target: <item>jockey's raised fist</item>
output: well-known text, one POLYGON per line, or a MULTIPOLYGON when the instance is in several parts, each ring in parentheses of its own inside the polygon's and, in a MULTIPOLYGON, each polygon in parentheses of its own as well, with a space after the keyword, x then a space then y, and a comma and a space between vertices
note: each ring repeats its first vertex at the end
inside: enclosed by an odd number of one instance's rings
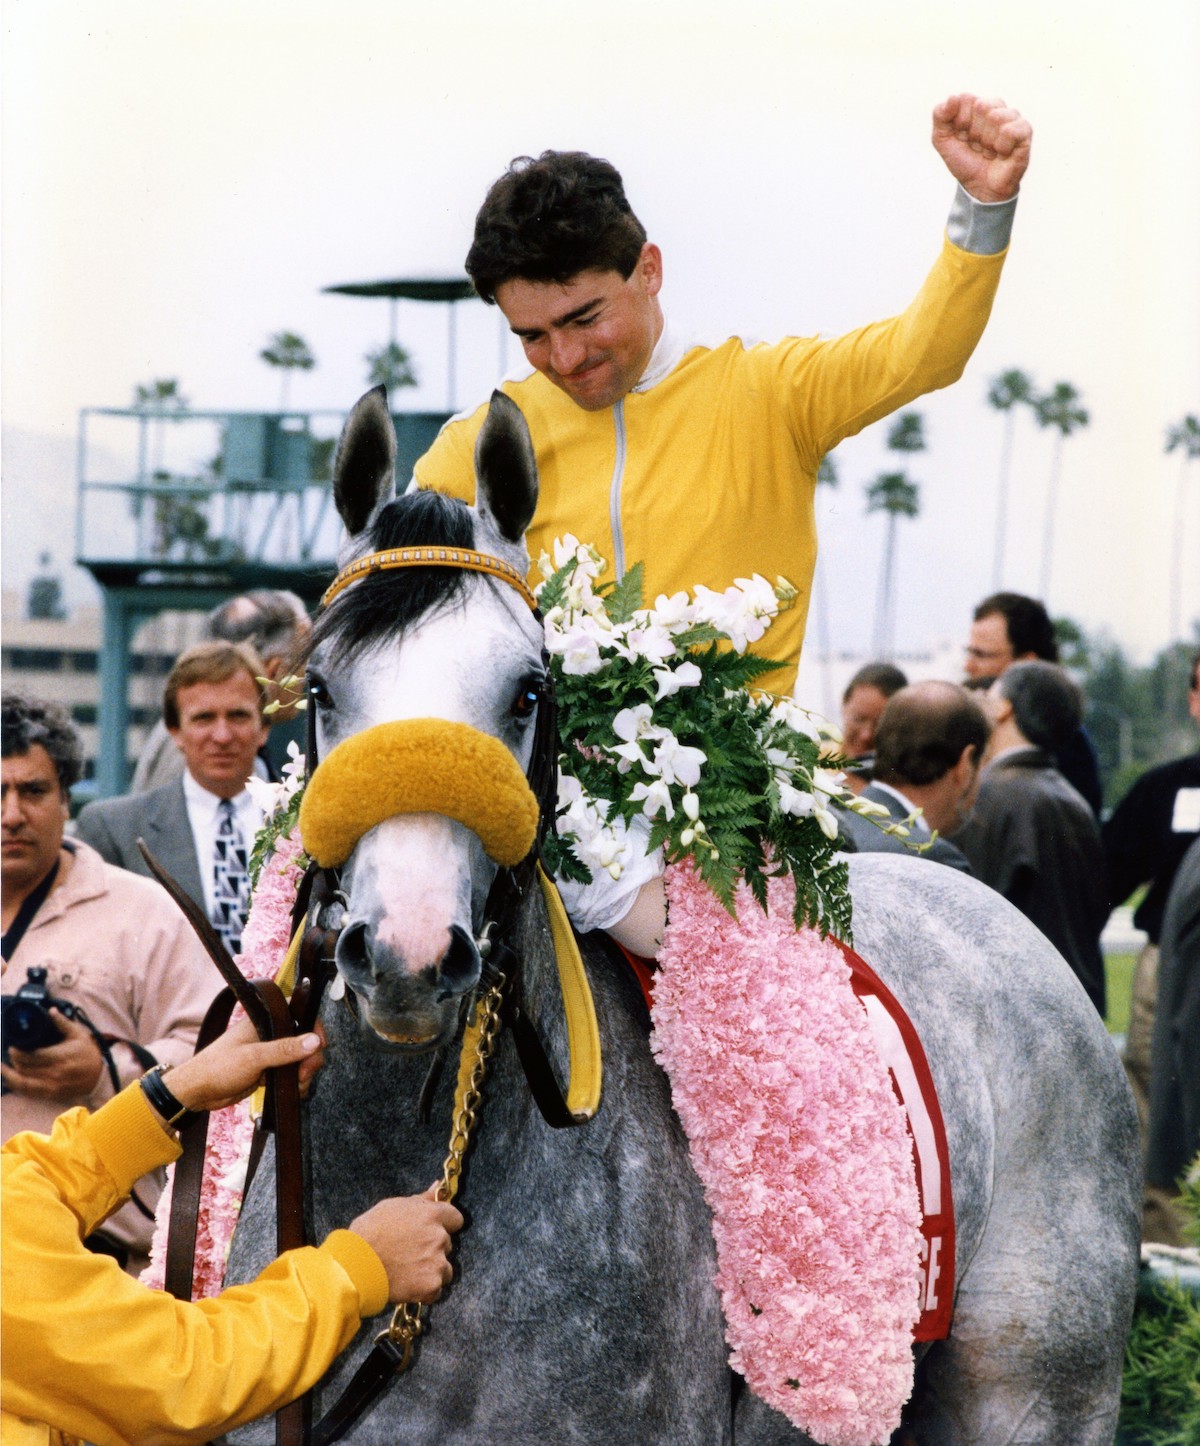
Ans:
POLYGON ((933 111, 932 142, 953 176, 972 197, 981 202, 1004 202, 1015 195, 1029 162, 1032 136, 1031 126, 1019 113, 999 99, 982 99, 965 93, 948 98, 933 111))

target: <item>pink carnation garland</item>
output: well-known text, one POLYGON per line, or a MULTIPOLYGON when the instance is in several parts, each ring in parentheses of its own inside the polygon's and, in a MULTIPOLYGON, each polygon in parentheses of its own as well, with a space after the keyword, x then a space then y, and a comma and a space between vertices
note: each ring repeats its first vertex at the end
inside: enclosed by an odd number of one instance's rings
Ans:
MULTIPOLYGON (((221 1290, 229 1244, 240 1207, 247 1159, 254 1127, 246 1102, 213 1113, 210 1117, 204 1175, 199 1203, 192 1299, 216 1295, 221 1290)), ((298 829, 286 838, 280 838, 275 851, 264 864, 243 934, 239 964, 247 979, 268 979, 276 977, 291 940, 291 912, 303 871, 297 860, 301 849, 298 829)), ((163 1288, 167 1236, 174 1171, 172 1167, 158 1206, 149 1263, 141 1278, 152 1287, 163 1288)))
POLYGON ((721 1293, 732 1362, 757 1394, 826 1446, 864 1446, 889 1439, 913 1384, 912 1330, 919 1314, 920 1208, 906 1123, 839 949, 810 930, 794 930, 792 880, 771 880, 765 914, 744 885, 738 888, 736 922, 687 863, 668 868, 669 922, 655 983, 652 1049, 671 1079, 672 1095, 712 1212, 721 1293))

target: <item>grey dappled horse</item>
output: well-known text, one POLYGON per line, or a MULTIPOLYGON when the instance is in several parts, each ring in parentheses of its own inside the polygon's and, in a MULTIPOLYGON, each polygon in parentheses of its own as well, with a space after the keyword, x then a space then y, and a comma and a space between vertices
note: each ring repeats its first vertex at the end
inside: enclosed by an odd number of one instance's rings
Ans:
MULTIPOLYGON (((1112 1044, 1069 968, 1025 919, 982 884, 927 862, 867 852, 851 859, 856 945, 908 1010, 924 1042, 947 1124, 957 1219, 957 1297, 951 1338, 922 1349, 912 1410, 920 1442, 1109 1442, 1115 1429, 1122 1356, 1135 1291, 1141 1177, 1134 1111, 1112 1044)), ((501 1035, 459 1198, 469 1220, 456 1248, 457 1280, 433 1310, 413 1368, 396 1380, 349 1437, 359 1443, 780 1443, 806 1440, 735 1380, 727 1367, 708 1215, 662 1075, 648 1052, 646 1013, 637 988, 594 935, 583 942, 604 1045, 604 1105, 584 1128, 552 1131, 536 1111, 507 1033, 501 1035)), ((350 906, 336 956, 358 1006, 327 1001, 322 1014, 333 1050, 307 1114, 312 1238, 345 1224, 384 1194, 420 1192, 439 1176, 446 1151, 455 1068, 446 1067, 426 1124, 416 1113, 432 1047, 454 1029, 460 1002, 479 977, 475 937, 493 867, 463 825, 428 814, 391 819, 365 835, 342 874, 350 906)), ((533 738, 523 698, 543 674, 540 627, 508 585, 474 574, 429 569, 363 581, 336 601, 318 624, 308 679, 322 757, 340 740, 379 722, 426 715, 464 721, 501 738, 525 766, 533 738)), ((334 490, 348 536, 343 559, 401 545, 475 546, 526 569, 523 535, 536 503, 536 472, 523 418, 504 397, 494 403, 477 451, 478 499, 474 510, 429 494, 393 499, 394 441, 384 398, 375 391, 356 405, 340 444, 334 490)), ((525 999, 564 1080, 567 1068, 561 1000, 542 905, 535 899, 520 922, 525 999)), ((235 1233, 229 1279, 248 1279, 273 1253, 273 1178, 269 1151, 235 1233)), ((387 1316, 368 1324, 326 1380, 318 1405, 327 1410, 387 1316)), ((272 1440, 263 1423, 237 1439, 272 1440)))

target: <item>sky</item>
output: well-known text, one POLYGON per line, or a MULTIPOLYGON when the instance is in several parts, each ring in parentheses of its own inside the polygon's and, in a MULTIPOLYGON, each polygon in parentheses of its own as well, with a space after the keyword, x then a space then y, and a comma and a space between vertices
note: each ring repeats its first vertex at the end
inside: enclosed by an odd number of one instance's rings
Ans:
MULTIPOLYGON (((511 157, 552 147, 604 154, 621 169, 633 206, 665 254, 664 308, 688 328, 760 338, 843 331, 902 309, 937 253, 954 186, 928 141, 933 104, 956 91, 1003 97, 1032 120, 1035 141, 1000 295, 985 337, 960 383, 919 403, 930 449, 905 460, 921 491, 921 517, 900 526, 896 640, 902 652, 964 639, 972 605, 990 590, 1002 420, 984 401, 990 379, 1015 366, 1042 388, 1072 382, 1092 420, 1064 444, 1049 606, 1146 658, 1171 639, 1169 569, 1176 526, 1179 455, 1164 456, 1164 429, 1200 409, 1200 14, 1194 0, 1145 0, 1136 7, 1079 0, 813 3, 809 0, 580 5, 358 0, 3 0, 0 389, 5 587, 22 583, 43 540, 66 563, 79 409, 128 404, 138 383, 174 376, 195 408, 275 408, 280 380, 257 356, 273 332, 299 331, 319 361, 291 384, 292 407, 346 409, 366 385, 365 351, 388 338, 388 303, 322 294, 331 283, 460 271, 479 201, 511 157)), ((839 485, 820 496, 820 595, 811 620, 836 652, 869 651, 885 520, 864 514, 864 487, 890 466, 884 422, 838 449, 839 485)), ((1016 422, 1005 587, 1036 593, 1053 438, 1025 412, 1016 422)), ((457 404, 480 400, 517 353, 496 312, 474 301, 458 308, 457 404)), ((403 302, 396 323, 422 381, 402 402, 437 409, 448 401, 445 309, 403 302)), ((1200 618, 1200 462, 1188 474, 1182 624, 1200 618)))

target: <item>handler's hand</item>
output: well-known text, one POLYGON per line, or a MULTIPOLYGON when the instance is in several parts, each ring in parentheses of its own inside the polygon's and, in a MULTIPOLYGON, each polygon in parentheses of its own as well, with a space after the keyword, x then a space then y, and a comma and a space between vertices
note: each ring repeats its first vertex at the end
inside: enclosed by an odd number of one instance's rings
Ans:
POLYGON ((59 1042, 34 1051, 10 1050, 11 1066, 0 1065, 0 1075, 13 1092, 33 1097, 53 1099, 78 1099, 89 1095, 96 1086, 104 1066, 100 1050, 89 1029, 79 1021, 69 1019, 56 1009, 50 1009, 50 1016, 64 1035, 59 1042))
POLYGON ((1006 201, 1015 195, 1030 160, 1032 129, 1025 119, 1001 100, 983 100, 968 94, 949 97, 933 111, 932 142, 951 173, 969 194, 981 202, 1006 201))
POLYGON ((361 1237, 376 1251, 387 1271, 390 1300, 394 1303, 415 1301, 429 1305, 439 1298, 444 1287, 452 1281, 453 1269, 448 1258, 452 1243, 451 1235, 462 1227, 463 1217, 455 1206, 438 1198, 440 1185, 435 1183, 422 1196, 389 1198, 381 1201, 351 1223, 350 1229, 361 1237))
POLYGON ((266 1069, 300 1062, 299 1080, 302 1090, 323 1063, 324 1036, 320 1031, 299 1036, 267 1042, 260 1041, 252 1023, 244 1016, 203 1050, 172 1069, 167 1077, 168 1086, 181 1104, 194 1111, 219 1109, 245 1098, 260 1084, 266 1069))

